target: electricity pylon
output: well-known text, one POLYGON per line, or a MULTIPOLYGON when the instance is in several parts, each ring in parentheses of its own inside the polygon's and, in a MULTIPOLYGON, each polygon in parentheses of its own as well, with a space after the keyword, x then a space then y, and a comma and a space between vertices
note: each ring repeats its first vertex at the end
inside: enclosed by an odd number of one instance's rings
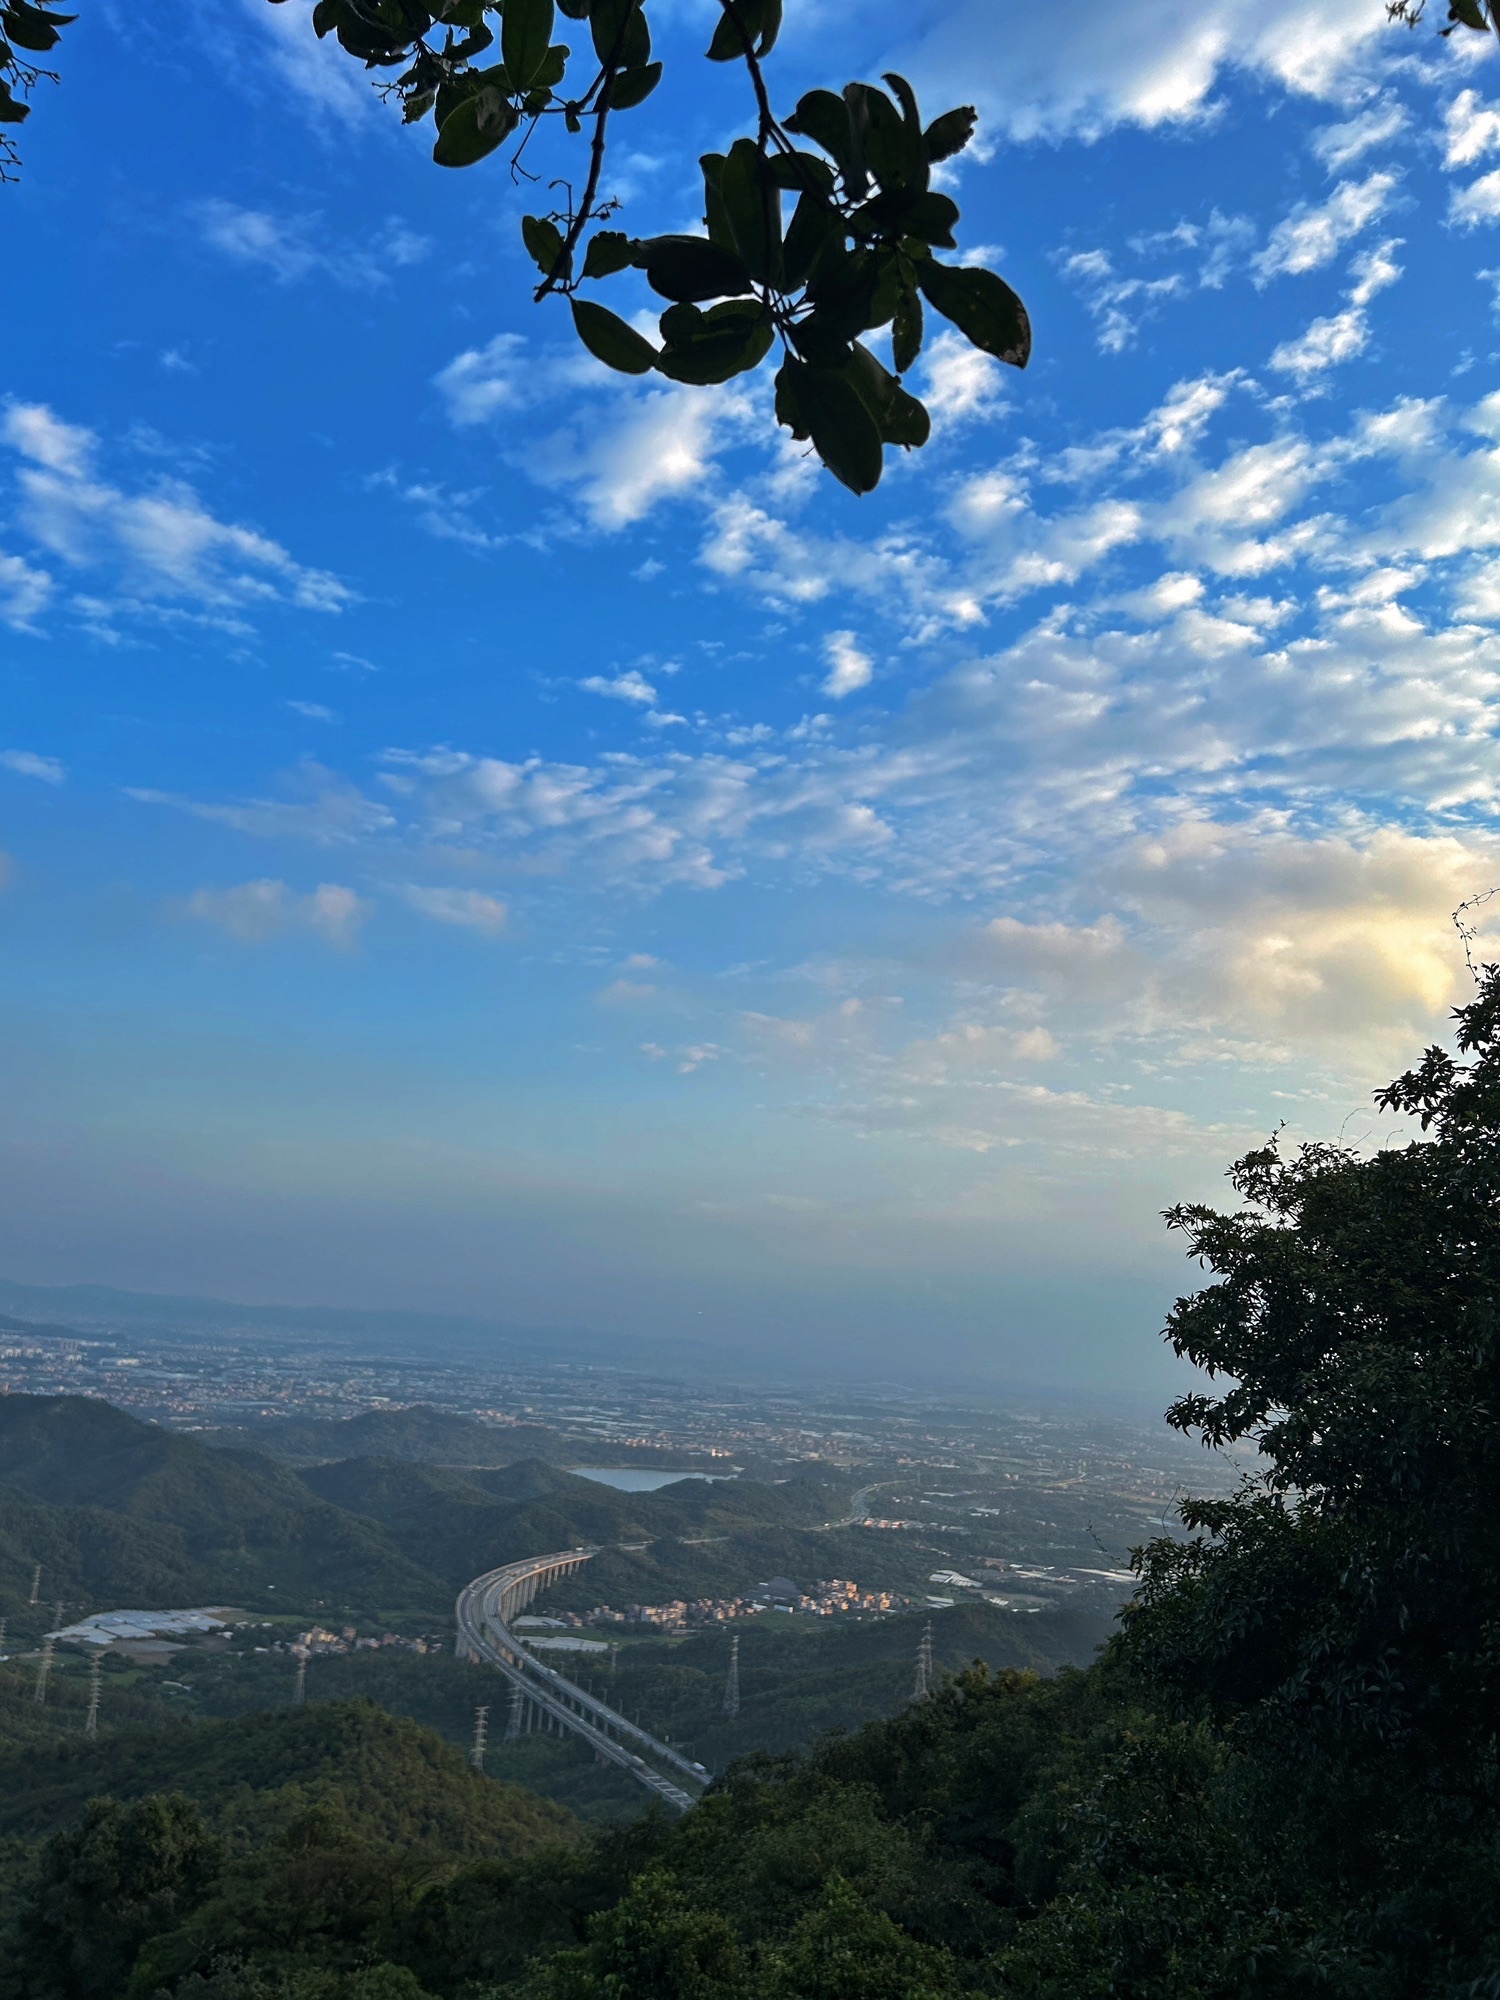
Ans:
POLYGON ((736 1717, 740 1711, 739 1662, 739 1634, 734 1634, 732 1638, 722 1706, 725 1717, 736 1717))
POLYGON ((102 1656, 96 1651, 90 1667, 89 1692, 89 1703, 84 1726, 84 1735, 87 1740, 97 1739, 101 1688, 102 1656))
POLYGON ((38 1563, 35 1567, 28 1604, 35 1606, 39 1600, 40 1583, 42 1575, 42 1565, 38 1563))
POLYGON ((304 1705, 306 1698, 306 1681, 307 1661, 305 1656, 298 1659, 293 1698, 293 1705, 304 1705))
POLYGON ((521 1687, 517 1684, 512 1684, 510 1707, 504 1739, 507 1743, 517 1741, 522 1733, 522 1716, 525 1700, 521 1687))
POLYGON ((483 1772, 487 1737, 487 1721, 489 1710, 487 1705, 477 1705, 475 1712, 475 1723, 474 1738, 470 1756, 470 1763, 476 1771, 483 1772))
POLYGON ((913 1699, 923 1699, 931 1692, 933 1673, 932 1650, 932 1626, 930 1620, 926 1626, 919 1646, 913 1695, 913 1699))
POLYGON ((52 1635, 47 1635, 43 1641, 34 1693, 34 1701, 39 1705, 45 1704, 47 1685, 53 1659, 54 1641, 52 1635))

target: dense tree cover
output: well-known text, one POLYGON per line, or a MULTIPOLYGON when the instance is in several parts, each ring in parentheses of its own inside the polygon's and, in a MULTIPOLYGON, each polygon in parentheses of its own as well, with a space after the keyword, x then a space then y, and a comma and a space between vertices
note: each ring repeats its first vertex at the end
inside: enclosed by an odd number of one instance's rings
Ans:
POLYGON ((1500 1990, 1500 1577, 1494 1535, 1500 1480, 1500 967, 1458 1017, 1458 1057, 1435 1048, 1381 1096, 1421 1134, 1368 1156, 1343 1147, 1260 1148, 1234 1167, 1235 1210, 1182 1207, 1169 1218, 1213 1280, 1174 1308, 1167 1334, 1212 1380, 1170 1414, 1209 1445, 1252 1439, 1262 1455, 1238 1495, 1187 1509, 1196 1538, 1144 1550, 1140 1599, 1096 1665, 1052 1678, 972 1668, 890 1718, 799 1757, 746 1759, 682 1822, 651 1819, 529 1855, 406 1871, 334 1793, 216 1853, 170 1797, 136 1807, 148 1853, 130 1855, 108 1807, 43 1850, 11 1939, 17 1996, 93 2000, 92 1972, 58 1956, 77 1883, 106 1884, 102 1953, 132 1958, 128 2000, 365 2000, 385 2000, 870 2000, 978 1994, 1017 2000, 1491 2000, 1500 1990))

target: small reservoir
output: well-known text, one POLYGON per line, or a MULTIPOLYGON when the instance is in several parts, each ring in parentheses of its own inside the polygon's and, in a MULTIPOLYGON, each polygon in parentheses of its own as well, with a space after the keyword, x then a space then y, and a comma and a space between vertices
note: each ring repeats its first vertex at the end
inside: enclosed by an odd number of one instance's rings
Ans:
POLYGON ((734 1478, 734 1474, 713 1475, 697 1472, 655 1471, 638 1468, 578 1467, 569 1468, 575 1475, 604 1484, 623 1492, 652 1492, 671 1484, 690 1479, 711 1483, 734 1478))

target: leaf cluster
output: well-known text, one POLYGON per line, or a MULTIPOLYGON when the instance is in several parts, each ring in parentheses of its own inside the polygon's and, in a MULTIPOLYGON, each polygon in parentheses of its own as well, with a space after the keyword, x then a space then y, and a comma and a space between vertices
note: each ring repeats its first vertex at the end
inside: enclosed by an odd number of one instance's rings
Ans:
POLYGON ((901 380, 921 353, 930 308, 980 350, 1019 368, 1030 358, 1031 328, 1019 296, 994 272, 940 260, 938 250, 957 251, 958 204, 933 185, 933 170, 969 144, 977 117, 972 107, 955 108, 924 124, 914 91, 902 76, 806 92, 789 118, 774 117, 761 68, 779 34, 782 0, 723 0, 706 58, 746 65, 756 104, 755 133, 703 158, 704 233, 637 237, 606 227, 614 205, 600 196, 608 118, 643 104, 662 80, 642 0, 560 0, 563 14, 588 26, 583 76, 572 77, 573 47, 554 40, 555 0, 454 0, 432 12, 407 0, 317 0, 313 26, 371 69, 400 69, 390 87, 407 122, 434 121, 434 161, 449 168, 472 166, 514 139, 514 173, 540 120, 559 116, 570 134, 591 130, 587 182, 561 213, 525 217, 522 239, 540 274, 535 296, 568 295, 577 336, 594 356, 617 371, 699 386, 719 385, 755 369, 779 346, 775 417, 851 490, 864 494, 880 481, 886 447, 919 448, 930 437, 930 416, 901 380), (654 341, 580 288, 632 270, 667 304, 654 341), (892 370, 866 344, 889 329, 892 370))
POLYGON ((31 106, 23 100, 41 78, 56 81, 55 73, 40 67, 32 58, 50 53, 60 42, 60 31, 77 18, 36 4, 34 0, 4 0, 0 7, 0 183, 13 178, 19 162, 11 132, 28 118, 31 106))

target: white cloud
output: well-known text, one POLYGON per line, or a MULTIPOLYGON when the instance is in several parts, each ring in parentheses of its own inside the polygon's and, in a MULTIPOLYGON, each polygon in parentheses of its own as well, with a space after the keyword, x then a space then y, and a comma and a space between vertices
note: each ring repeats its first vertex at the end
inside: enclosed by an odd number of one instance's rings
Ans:
POLYGON ((1468 229, 1500 220, 1500 170, 1494 170, 1463 189, 1455 189, 1450 196, 1449 220, 1456 226, 1468 229))
POLYGON ((1357 356, 1364 350, 1368 340, 1367 316, 1357 308, 1348 308, 1339 314, 1314 320, 1302 336, 1279 345, 1272 354, 1269 365, 1275 370, 1294 374, 1304 379, 1357 356))
POLYGON ((666 383, 639 384, 607 369, 577 348, 531 351, 523 335, 501 334, 483 346, 463 351, 433 379, 453 425, 464 429, 524 410, 528 413, 525 437, 502 430, 506 456, 537 482, 578 502, 594 529, 613 533, 634 524, 664 502, 686 496, 713 483, 719 450, 751 429, 760 430, 753 390, 732 384, 706 390, 666 383), (601 400, 579 407, 578 392, 587 391, 601 400), (564 398, 572 405, 568 414, 558 407, 564 398))
POLYGON ((330 118, 349 128, 388 112, 377 98, 369 75, 349 58, 332 36, 320 42, 312 27, 312 0, 290 0, 269 9, 253 0, 242 0, 242 9, 279 82, 289 87, 322 125, 330 118))
POLYGON ((96 607, 100 618, 178 599, 231 624, 246 606, 278 600, 305 609, 336 613, 352 600, 350 590, 329 573, 298 564, 280 544, 255 530, 219 520, 186 481, 169 477, 131 494, 99 477, 93 469, 98 440, 87 430, 62 423, 46 405, 9 404, 0 434, 24 461, 18 473, 22 524, 41 548, 73 568, 113 571, 124 601, 96 607))
POLYGON ((421 261, 431 244, 398 221, 390 221, 366 243, 338 245, 319 240, 317 216, 277 216, 267 211, 248 209, 217 197, 200 202, 191 213, 205 244, 236 262, 265 270, 281 283, 291 283, 317 272, 351 289, 375 289, 390 281, 391 273, 421 261))
POLYGON ((63 784, 66 774, 65 767, 57 758, 28 751, 8 749, 0 751, 0 766, 18 775, 35 779, 54 786, 63 784))
POLYGON ((1288 91, 1336 101, 1357 85, 1361 70, 1391 37, 1381 9, 1353 0, 1154 0, 1150 8, 1123 8, 1102 0, 1077 0, 1064 35, 1049 10, 997 8, 991 0, 949 0, 914 39, 907 25, 907 9, 888 9, 896 66, 912 75, 920 90, 957 102, 978 100, 989 121, 1013 138, 1099 137, 1122 123, 1154 127, 1200 120, 1212 113, 1214 86, 1233 67, 1271 81, 1288 91))
POLYGON ((322 704, 296 699, 288 698, 284 705, 293 712, 309 720, 332 722, 338 719, 334 711, 322 704))
POLYGON ((657 689, 634 668, 608 678, 597 675, 590 676, 578 683, 582 689, 605 697, 650 707, 657 701, 657 689))
POLYGON ((1500 149, 1500 107, 1483 101, 1471 87, 1462 91, 1445 107, 1443 118, 1446 142, 1443 165, 1450 171, 1473 164, 1487 153, 1500 149))
POLYGON ((823 691, 833 699, 841 699, 869 684, 873 676, 873 661, 858 647, 853 631, 841 630, 827 634, 823 647, 830 671, 823 683, 823 691))
POLYGON ((1368 151, 1401 135, 1407 128, 1409 120, 1406 108, 1393 98, 1368 106, 1350 119, 1326 126, 1314 134, 1310 142, 1312 151, 1330 173, 1340 172, 1368 151))
POLYGON ((53 594, 53 580, 48 572, 32 566, 19 557, 0 551, 0 617, 16 631, 33 631, 37 619, 50 602, 53 594))
POLYGON ((502 332, 480 348, 465 350, 448 363, 433 380, 446 405, 450 421, 462 428, 489 421, 497 413, 522 406, 534 393, 526 371, 536 365, 524 359, 528 345, 523 335, 502 332))
POLYGON ((1179 272, 1157 279, 1121 276, 1107 251, 1097 249, 1068 255, 1062 262, 1063 274, 1081 290, 1086 307, 1099 325, 1098 343, 1105 352, 1119 353, 1132 344, 1142 320, 1158 301, 1186 292, 1187 282, 1179 272))
POLYGON ((716 453, 729 438, 745 429, 750 407, 747 393, 729 386, 710 391, 673 385, 618 394, 608 412, 593 412, 534 442, 528 449, 527 465, 542 483, 577 496, 595 528, 615 532, 643 518, 659 504, 701 490, 712 481, 716 453))
POLYGON ((504 929, 508 916, 507 904, 492 895, 473 889, 404 884, 399 891, 409 906, 434 921, 461 928, 471 929, 485 936, 496 936, 504 929))
POLYGON ((1401 247, 1403 239, 1391 238, 1372 250, 1362 253, 1351 261, 1350 271, 1356 282, 1348 295, 1355 307, 1363 307, 1381 291, 1398 282, 1404 271, 1394 260, 1394 252, 1401 247))
POLYGON ((373 906, 349 887, 324 882, 308 893, 300 896, 283 881, 263 878, 220 890, 200 888, 185 900, 186 915, 221 928, 241 942, 254 943, 297 932, 310 933, 337 948, 350 948, 373 906))
POLYGON ((1279 275, 1302 274, 1330 262, 1346 244, 1376 220, 1388 206, 1397 184, 1396 174, 1378 170, 1359 182, 1342 181, 1323 204, 1298 203, 1272 232, 1264 249, 1252 259, 1252 266, 1261 284, 1279 275))
POLYGON ((949 428, 996 414, 1006 403, 1002 366, 958 335, 945 330, 927 343, 922 359, 923 378, 919 395, 933 418, 935 429, 949 428))
POLYGON ((86 428, 66 424, 46 405, 7 402, 0 436, 24 458, 51 472, 81 481, 89 475, 97 439, 86 428))
POLYGON ((287 778, 284 798, 256 798, 227 802, 201 800, 148 788, 126 787, 126 796, 142 804, 170 807, 200 819, 256 837, 301 839, 323 846, 345 846, 393 831, 397 820, 388 807, 372 799, 312 760, 304 760, 287 778))

